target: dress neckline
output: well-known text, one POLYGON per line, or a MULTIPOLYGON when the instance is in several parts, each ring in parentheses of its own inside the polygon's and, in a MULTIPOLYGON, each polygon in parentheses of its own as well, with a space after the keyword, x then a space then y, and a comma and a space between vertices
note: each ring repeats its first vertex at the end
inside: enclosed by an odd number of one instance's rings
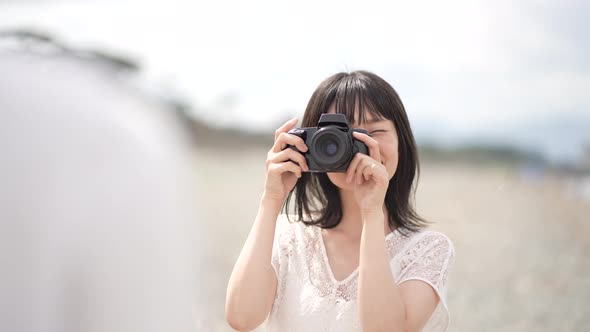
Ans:
MULTIPOLYGON (((359 272, 359 265, 347 276, 341 280, 337 280, 335 276, 327 254, 327 249, 326 249, 322 233, 322 227, 314 227, 318 229, 316 230, 318 238, 319 236, 321 254, 323 263, 324 263, 329 275, 329 279, 336 285, 341 285, 346 283, 357 276, 359 272)), ((394 236, 394 235, 399 233, 398 227, 385 236, 385 241, 394 236)))

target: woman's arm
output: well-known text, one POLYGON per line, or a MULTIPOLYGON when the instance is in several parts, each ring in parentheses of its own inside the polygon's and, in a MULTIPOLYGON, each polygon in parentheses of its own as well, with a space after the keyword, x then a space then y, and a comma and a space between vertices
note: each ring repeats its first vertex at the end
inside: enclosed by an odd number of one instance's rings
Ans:
POLYGON ((226 319, 232 328, 239 331, 246 331, 254 329, 266 319, 272 307, 276 291, 277 280, 271 264, 272 250, 276 221, 282 204, 262 197, 257 216, 233 270, 228 284, 226 302, 226 319))
POLYGON ((308 151, 301 138, 287 133, 297 123, 296 119, 292 119, 275 131, 275 141, 273 146, 267 154, 265 188, 259 207, 257 216, 232 272, 227 289, 225 314, 227 320, 231 327, 239 331, 246 331, 254 329, 266 319, 273 305, 276 291, 277 279, 271 264, 272 251, 277 218, 285 198, 294 187, 302 172, 307 169, 306 161, 302 154, 286 146, 291 145, 295 146, 301 151, 308 151))
POLYGON ((433 288, 425 282, 410 280, 397 287, 390 268, 389 259, 385 245, 383 204, 391 176, 382 161, 378 142, 365 134, 354 132, 354 136, 365 143, 369 149, 369 156, 356 154, 347 171, 347 181, 355 181, 355 198, 361 210, 363 228, 361 237, 358 292, 360 321, 364 332, 385 331, 419 331, 424 325, 434 310, 438 301, 438 297, 433 288))
POLYGON ((385 238, 383 230, 383 224, 384 216, 382 212, 363 216, 363 228, 361 240, 358 295, 359 301, 359 314, 363 332, 384 331, 420 331, 430 317, 438 302, 438 296, 429 284, 419 281, 408 281, 398 286, 395 282, 390 268, 389 259, 385 246, 385 238))
POLYGON ((406 331, 406 309, 399 290, 396 285, 390 269, 389 260, 385 245, 385 238, 383 228, 383 212, 363 216, 363 227, 361 239, 359 265, 359 281, 358 292, 360 321, 364 332, 383 331, 406 331))

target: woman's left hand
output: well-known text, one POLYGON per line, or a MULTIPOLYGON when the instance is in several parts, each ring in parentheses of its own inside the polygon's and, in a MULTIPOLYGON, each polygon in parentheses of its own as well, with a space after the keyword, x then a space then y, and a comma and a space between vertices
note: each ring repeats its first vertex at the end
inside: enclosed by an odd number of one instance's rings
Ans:
POLYGON ((354 182, 354 193, 356 201, 363 214, 369 213, 382 212, 385 197, 389 183, 389 175, 386 168, 382 163, 380 154, 379 143, 368 135, 362 133, 354 132, 354 137, 367 145, 369 151, 369 155, 358 153, 354 156, 346 172, 346 180, 348 184, 354 182))

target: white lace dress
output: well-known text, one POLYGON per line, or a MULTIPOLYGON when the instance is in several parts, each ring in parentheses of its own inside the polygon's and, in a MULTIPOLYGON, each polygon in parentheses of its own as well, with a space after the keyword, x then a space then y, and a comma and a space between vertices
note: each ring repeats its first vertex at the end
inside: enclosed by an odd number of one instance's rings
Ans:
MULTIPOLYGON (((278 280, 275 302, 263 330, 271 332, 304 331, 318 331, 361 332, 357 309, 358 268, 344 280, 337 281, 333 275, 326 253, 320 228, 307 226, 299 222, 288 223, 286 216, 282 215, 278 219, 273 247, 272 262, 278 280)), ((406 237, 396 230, 386 236, 386 248, 391 258, 390 263, 392 273, 397 285, 409 280, 421 280, 432 286, 440 298, 438 305, 422 331, 445 331, 449 324, 449 315, 446 303, 446 284, 449 267, 454 259, 454 248, 451 241, 443 234, 429 230, 423 230, 406 237)))

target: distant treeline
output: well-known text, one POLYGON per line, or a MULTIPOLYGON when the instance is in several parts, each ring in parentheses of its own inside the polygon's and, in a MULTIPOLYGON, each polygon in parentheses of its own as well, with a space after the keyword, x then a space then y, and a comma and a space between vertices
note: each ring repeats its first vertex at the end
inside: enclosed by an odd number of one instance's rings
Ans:
POLYGON ((438 160, 445 161, 464 161, 478 163, 496 163, 519 164, 532 164, 543 165, 547 163, 542 155, 534 152, 521 150, 512 146, 508 146, 485 144, 473 144, 461 145, 453 147, 442 147, 432 144, 419 144, 419 152, 422 159, 438 160))
MULTIPOLYGON (((513 147, 496 145, 468 145, 452 147, 442 147, 432 144, 418 144, 420 159, 427 161, 439 161, 443 162, 447 161, 451 162, 456 161, 465 162, 480 163, 525 164, 531 164, 542 165, 546 164, 546 160, 539 154, 527 151, 523 151, 513 147)), ((243 130, 232 128, 215 128, 191 117, 188 122, 194 137, 196 145, 202 148, 237 149, 242 149, 246 147, 250 147, 271 148, 273 140, 273 133, 248 132, 243 130)))

